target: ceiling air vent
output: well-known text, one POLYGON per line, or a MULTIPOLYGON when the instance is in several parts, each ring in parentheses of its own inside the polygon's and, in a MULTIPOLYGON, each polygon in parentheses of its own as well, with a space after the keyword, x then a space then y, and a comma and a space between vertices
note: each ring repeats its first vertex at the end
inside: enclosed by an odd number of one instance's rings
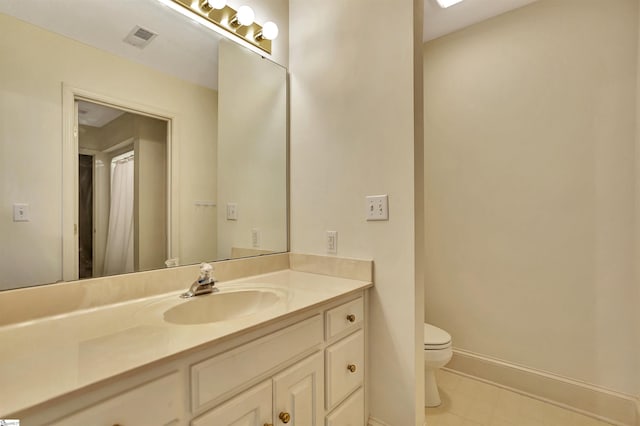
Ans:
POLYGON ((139 26, 135 26, 123 41, 129 44, 137 47, 141 49, 147 46, 158 34, 139 26))

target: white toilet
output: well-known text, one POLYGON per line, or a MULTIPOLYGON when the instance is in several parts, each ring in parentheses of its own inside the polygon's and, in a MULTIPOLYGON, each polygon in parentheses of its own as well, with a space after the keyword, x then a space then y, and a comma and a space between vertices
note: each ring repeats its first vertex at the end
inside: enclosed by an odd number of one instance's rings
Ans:
POLYGON ((426 323, 424 325, 424 347, 425 369, 425 406, 430 407, 440 406, 441 402, 435 376, 436 370, 447 364, 452 359, 452 340, 450 334, 439 328, 426 323))

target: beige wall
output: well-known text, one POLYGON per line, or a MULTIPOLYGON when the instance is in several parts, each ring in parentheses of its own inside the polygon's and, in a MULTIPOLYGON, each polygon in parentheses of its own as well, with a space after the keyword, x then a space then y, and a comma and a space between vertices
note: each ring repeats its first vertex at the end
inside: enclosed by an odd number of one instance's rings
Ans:
POLYGON ((424 45, 425 106, 426 266, 426 320, 451 332, 455 347, 630 394, 639 394, 638 367, 638 285, 634 275, 634 241, 636 110, 638 7, 635 0, 544 0, 424 45))
POLYGON ((371 290, 369 349, 369 408, 372 416, 390 425, 423 425, 424 407, 416 405, 416 395, 421 393, 422 352, 416 350, 423 323, 422 299, 416 300, 415 268, 414 159, 414 67, 414 46, 419 50, 422 45, 413 43, 414 5, 409 2, 369 1, 325 1, 291 0, 289 10, 290 16, 291 206, 291 242, 293 252, 325 254, 325 230, 338 231, 338 256, 375 259, 375 287, 371 290), (368 222, 364 221, 365 195, 389 194, 390 221, 386 222, 368 222), (393 31, 380 32, 392 19, 393 31))
MULTIPOLYGON (((137 123, 140 119, 140 117, 134 114, 125 113, 105 125, 101 128, 99 130, 100 135, 99 144, 95 149, 102 151, 104 151, 137 135, 137 123)), ((80 146, 84 146, 84 141, 79 141, 80 146)))
POLYGON ((61 99, 62 83, 137 104, 146 105, 175 114, 179 122, 174 146, 179 173, 175 178, 180 183, 179 198, 180 242, 178 255, 183 263, 216 257, 208 251, 215 243, 215 238, 202 238, 202 229, 215 229, 215 213, 198 210, 193 200, 210 200, 215 193, 215 148, 217 105, 216 92, 188 83, 37 28, 0 14, 1 33, 8 36, 0 37, 0 67, 2 74, 0 81, 0 229, 0 288, 55 281, 61 279, 62 110, 61 99), (12 222, 12 203, 29 203, 31 207, 31 222, 17 223, 12 222))
POLYGON ((219 89, 218 164, 218 257, 232 258, 232 248, 255 248, 280 252, 287 251, 287 87, 286 69, 230 42, 222 41, 219 47, 219 89), (235 203, 237 207, 237 220, 226 220, 226 203, 235 203), (259 230, 259 245, 254 247, 252 239, 252 229, 259 230))
POLYGON ((137 137, 134 143, 135 161, 134 192, 134 260, 135 270, 139 271, 163 268, 167 255, 167 143, 167 122, 159 120, 136 116, 136 133, 137 137))

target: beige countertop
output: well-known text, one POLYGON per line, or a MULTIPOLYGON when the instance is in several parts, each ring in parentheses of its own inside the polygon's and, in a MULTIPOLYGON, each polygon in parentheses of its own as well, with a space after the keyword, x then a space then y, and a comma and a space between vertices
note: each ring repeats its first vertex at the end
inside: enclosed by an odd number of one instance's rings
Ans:
POLYGON ((165 322, 164 313, 170 308, 193 300, 180 299, 179 294, 184 290, 18 323, 0 327, 0 417, 26 409, 92 384, 197 347, 226 339, 295 314, 301 311, 372 286, 370 282, 297 271, 287 269, 280 271, 219 283, 220 292, 195 298, 214 297, 219 294, 249 289, 266 289, 282 297, 274 304, 256 313, 216 322, 193 325, 181 325, 165 322))

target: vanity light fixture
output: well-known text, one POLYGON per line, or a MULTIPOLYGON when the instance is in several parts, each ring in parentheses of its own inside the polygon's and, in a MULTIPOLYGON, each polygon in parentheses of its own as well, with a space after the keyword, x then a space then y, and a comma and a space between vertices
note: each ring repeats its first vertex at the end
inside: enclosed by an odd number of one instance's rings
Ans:
POLYGON ((226 5, 226 0, 200 0, 199 6, 201 10, 208 12, 214 9, 219 10, 219 9, 223 9, 226 5))
POLYGON ((441 8, 447 8, 463 1, 464 0, 436 0, 438 4, 441 8))
POLYGON ((195 20, 204 23, 202 19, 220 29, 237 36, 254 46, 270 54, 272 51, 272 41, 278 36, 278 28, 276 24, 270 21, 266 22, 264 27, 255 22, 255 12, 248 6, 241 6, 237 11, 233 8, 226 4, 226 0, 159 0, 174 9, 195 20))
POLYGON ((263 26, 262 31, 256 34, 256 40, 266 39, 269 40, 273 40, 277 38, 279 30, 276 24, 271 21, 267 21, 263 26))
POLYGON ((254 23, 255 18, 255 14, 253 10, 248 6, 241 6, 238 10, 235 16, 233 16, 229 22, 230 26, 236 27, 241 25, 244 26, 249 26, 254 23))

